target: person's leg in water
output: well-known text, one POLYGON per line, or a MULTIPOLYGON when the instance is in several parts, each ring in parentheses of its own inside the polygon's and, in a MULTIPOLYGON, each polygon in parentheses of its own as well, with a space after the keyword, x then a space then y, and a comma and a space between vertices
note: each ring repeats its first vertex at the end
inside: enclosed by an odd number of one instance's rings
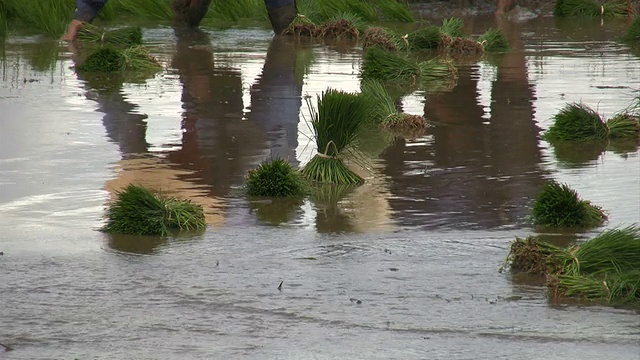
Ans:
POLYGON ((90 23, 97 16, 99 12, 106 4, 108 0, 76 0, 76 8, 72 20, 67 29, 66 34, 62 38, 62 40, 69 41, 75 40, 78 32, 85 23, 90 23))

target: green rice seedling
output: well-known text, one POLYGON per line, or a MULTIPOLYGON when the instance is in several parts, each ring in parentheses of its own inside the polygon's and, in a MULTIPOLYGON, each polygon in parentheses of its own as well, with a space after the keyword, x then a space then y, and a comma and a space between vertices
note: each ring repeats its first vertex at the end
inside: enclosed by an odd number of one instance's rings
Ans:
POLYGON ((298 14, 287 28, 283 31, 283 35, 303 36, 314 37, 319 35, 320 31, 319 27, 312 21, 304 15, 298 14))
POLYGON ((357 184, 362 183, 364 180, 345 165, 343 159, 350 151, 355 141, 360 127, 366 120, 369 105, 364 98, 356 94, 329 89, 317 97, 318 105, 316 110, 307 98, 307 103, 311 112, 311 125, 313 129, 318 152, 302 170, 302 174, 311 181, 322 183, 357 184))
POLYGON ((635 115, 627 113, 622 113, 615 115, 612 119, 607 120, 606 124, 608 128, 609 132, 609 139, 637 139, 640 134, 640 126, 639 117, 635 115))
POLYGON ((0 2, 0 38, 5 38, 7 34, 8 30, 7 23, 7 15, 4 3, 0 2))
POLYGON ((406 39, 401 37, 382 27, 373 26, 368 28, 363 32, 362 41, 363 49, 373 46, 379 46, 390 51, 396 51, 407 48, 407 44, 406 39))
POLYGON ((75 4, 74 0, 40 0, 36 1, 14 0, 3 0, 7 10, 10 10, 14 17, 19 20, 24 25, 32 29, 49 35, 60 36, 65 32, 74 10, 75 4))
POLYGON ((633 226, 620 229, 610 229, 603 232, 597 236, 577 246, 570 251, 574 261, 569 262, 562 272, 569 275, 582 274, 618 273, 630 271, 640 271, 640 228, 633 226))
POLYGON ((554 11, 554 15, 559 17, 582 16, 591 16, 593 17, 600 16, 601 12, 601 6, 592 0, 556 0, 554 11))
POLYGON ((382 81, 394 81, 412 84, 416 84, 422 81, 436 80, 450 78, 452 75, 452 68, 438 59, 427 60, 419 63, 410 59, 405 56, 401 56, 377 46, 373 46, 366 49, 360 75, 363 79, 368 78, 376 79, 382 81))
POLYGON ((561 141, 576 141, 599 140, 607 139, 608 135, 608 130, 605 123, 597 112, 586 105, 575 103, 571 103, 561 109, 559 113, 554 116, 554 124, 544 133, 542 138, 550 142, 561 141))
POLYGON ((376 124, 386 124, 393 123, 396 118, 400 116, 393 100, 381 82, 375 79, 365 78, 361 82, 360 87, 361 91, 360 96, 364 98, 367 103, 372 104, 369 108, 369 113, 366 117, 368 122, 376 124))
POLYGON ((246 187, 248 196, 281 197, 300 197, 304 195, 306 190, 306 186, 298 171, 297 171, 286 161, 282 159, 276 159, 264 162, 255 169, 249 171, 247 175, 246 187))
POLYGON ((99 48, 89 56, 83 63, 76 66, 76 71, 87 72, 91 72, 112 73, 116 72, 123 73, 127 72, 130 81, 136 81, 137 78, 146 78, 152 76, 163 68, 154 57, 150 55, 147 49, 141 46, 136 46, 121 50, 111 46, 105 46, 99 48))
POLYGON ((403 22, 412 23, 416 21, 416 19, 414 15, 409 8, 408 2, 404 0, 376 0, 375 3, 384 17, 389 20, 393 20, 403 22))
POLYGON ((117 46, 125 46, 142 45, 142 32, 140 27, 129 27, 112 30, 106 30, 90 24, 85 24, 78 34, 77 38, 82 41, 97 43, 103 45, 107 44, 117 46))
POLYGON ((499 29, 491 28, 478 38, 478 42, 480 42, 486 51, 504 51, 509 49, 509 44, 505 36, 499 29))
POLYGON ((173 17, 173 12, 171 8, 171 0, 137 0, 133 1, 129 0, 109 0, 114 3, 113 5, 116 12, 125 12, 138 17, 149 19, 164 21, 170 21, 173 17))
POLYGON ((104 232, 111 233, 166 236, 176 231, 203 230, 206 226, 204 214, 202 206, 187 200, 158 196, 154 194, 147 188, 132 184, 115 194, 117 198, 108 205, 106 216, 108 222, 100 230, 104 232))
POLYGON ((567 258, 567 254, 566 249, 553 245, 541 240, 536 237, 533 236, 525 238, 517 238, 511 243, 509 253, 502 268, 500 270, 501 272, 507 269, 514 273, 522 273, 545 276, 552 274, 556 274, 561 271, 567 258))
POLYGON ((634 15, 635 11, 634 5, 631 1, 625 0, 612 0, 604 3, 601 7, 600 12, 600 16, 607 17, 620 17, 625 16, 634 15))
POLYGON ((439 45, 441 38, 441 32, 439 27, 433 26, 426 26, 407 34, 406 40, 408 44, 409 49, 413 50, 417 50, 436 49, 439 45))
POLYGON ((640 43, 640 17, 636 17, 629 28, 626 32, 623 38, 624 41, 632 44, 636 44, 640 43))
POLYGON ((629 272, 605 274, 601 276, 585 275, 558 275, 549 283, 550 291, 555 298, 576 298, 600 303, 621 305, 626 304, 636 304, 640 303, 640 271, 629 271, 629 272))
POLYGON ((329 20, 338 14, 351 13, 356 15, 367 22, 376 22, 378 19, 378 15, 376 7, 368 1, 364 0, 316 0, 311 3, 314 10, 303 12, 311 17, 311 12, 316 16, 318 21, 325 21, 329 20))
POLYGON ((585 228, 601 226, 607 219, 607 217, 601 208, 592 204, 588 201, 580 199, 576 191, 572 189, 567 185, 558 183, 554 181, 550 181, 543 186, 543 188, 537 196, 532 209, 532 219, 534 224, 538 225, 556 227, 580 227, 585 228))
POLYGON ((319 28, 317 36, 324 38, 333 39, 358 39, 359 37, 360 31, 354 22, 346 17, 353 18, 355 17, 351 16, 342 14, 342 18, 338 17, 332 18, 332 20, 328 22, 323 23, 319 28))
POLYGON ((252 19, 257 18, 266 20, 268 16, 262 0, 214 0, 211 4, 207 17, 209 17, 228 22, 236 22, 241 19, 252 19))
POLYGON ((442 24, 439 29, 441 34, 445 34, 453 38, 460 37, 464 37, 465 35, 463 30, 464 26, 463 20, 459 18, 452 17, 450 18, 442 20, 442 24))

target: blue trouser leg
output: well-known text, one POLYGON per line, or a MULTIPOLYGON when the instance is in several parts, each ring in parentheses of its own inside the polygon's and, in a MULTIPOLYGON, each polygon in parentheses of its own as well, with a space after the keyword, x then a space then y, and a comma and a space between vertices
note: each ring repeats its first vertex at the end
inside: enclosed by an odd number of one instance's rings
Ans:
POLYGON ((264 0, 272 27, 276 35, 281 34, 290 24, 295 18, 297 14, 297 10, 295 0, 264 0))
POLYGON ((108 0, 76 0, 76 9, 73 15, 73 18, 84 22, 90 22, 97 16, 99 11, 105 6, 108 0))

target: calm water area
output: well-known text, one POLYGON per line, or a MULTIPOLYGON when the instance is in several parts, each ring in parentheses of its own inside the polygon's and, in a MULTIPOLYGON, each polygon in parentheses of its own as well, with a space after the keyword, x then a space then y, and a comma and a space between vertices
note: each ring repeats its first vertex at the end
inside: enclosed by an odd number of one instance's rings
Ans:
POLYGON ((0 359, 621 359, 640 359, 640 311, 631 309, 548 301, 543 282, 498 272, 514 238, 540 234, 561 245, 588 238, 604 229, 640 223, 640 154, 637 143, 554 148, 539 137, 552 124, 552 116, 568 102, 585 102, 607 118, 633 104, 640 88, 640 52, 614 41, 625 29, 624 21, 559 21, 551 17, 497 24, 493 17, 465 18, 467 32, 477 35, 498 24, 506 33, 514 51, 458 66, 458 85, 447 91, 416 91, 402 98, 403 111, 425 116, 432 126, 423 131, 396 137, 372 131, 370 167, 365 184, 333 200, 308 199, 300 202, 249 201, 241 192, 246 172, 270 157, 282 157, 301 167, 314 155, 307 103, 328 88, 358 91, 362 46, 279 39, 266 29, 204 30, 200 33, 176 34, 170 27, 144 27, 144 40, 166 70, 146 82, 79 76, 73 71, 76 50, 38 36, 11 36, 4 45, 0 89, 0 252, 0 342, 15 349, 0 354, 0 359), (204 205, 209 226, 203 234, 166 238, 105 235, 97 230, 103 223, 104 208, 112 193, 128 183, 141 183, 174 195, 193 199, 204 205), (607 211, 610 219, 604 228, 578 234, 542 233, 527 221, 533 197, 548 179, 564 182, 607 211))

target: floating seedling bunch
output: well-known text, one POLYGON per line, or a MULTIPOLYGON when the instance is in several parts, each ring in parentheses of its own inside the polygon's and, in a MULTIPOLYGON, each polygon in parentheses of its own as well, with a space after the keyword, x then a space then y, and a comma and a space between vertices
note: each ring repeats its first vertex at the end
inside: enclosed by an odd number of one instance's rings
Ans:
POLYGON ((498 29, 490 28, 476 40, 480 43, 485 51, 504 51, 509 49, 509 44, 504 34, 498 29))
POLYGON ((248 172, 246 186, 248 195, 253 196, 276 197, 299 197, 304 195, 306 190, 306 186, 299 172, 294 169, 286 160, 280 159, 275 159, 263 163, 256 168, 248 172))
POLYGON ((601 4, 593 0, 556 0, 554 11, 554 15, 560 17, 607 17, 626 16, 634 13, 634 6, 631 1, 623 0, 616 0, 608 1, 603 4, 601 4))
POLYGON ((283 31, 283 35, 303 36, 312 37, 318 36, 319 32, 319 29, 317 25, 307 17, 304 15, 298 14, 287 28, 283 31))
POLYGON ((103 45, 124 46, 133 46, 142 44, 142 30, 138 27, 129 27, 112 30, 106 30, 90 24, 85 24, 79 32, 78 35, 78 40, 86 42, 90 42, 103 45))
POLYGON ((574 227, 587 228, 601 226, 608 218, 601 208, 590 203, 589 201, 581 199, 575 190, 571 189, 568 185, 559 183, 554 181, 549 181, 536 197, 532 211, 532 221, 536 225, 555 227, 574 227))
POLYGON ((141 46, 130 47, 123 50, 110 46, 105 46, 99 48, 86 58, 84 62, 76 67, 77 71, 98 72, 103 72, 107 73, 112 72, 135 72, 143 75, 154 74, 163 68, 155 58, 150 55, 147 49, 141 46))
POLYGON ((543 139, 553 143, 565 141, 593 141, 613 139, 622 139, 637 138, 640 133, 640 126, 637 115, 626 113, 622 113, 605 122, 597 112, 585 104, 574 103, 570 103, 560 110, 560 112, 554 116, 554 123, 543 135, 543 139))
POLYGON ((373 46, 378 46, 387 50, 392 51, 396 51, 402 48, 406 48, 405 43, 406 39, 404 39, 386 29, 382 27, 370 27, 364 31, 362 38, 362 45, 364 49, 373 46))
POLYGON ((107 223, 101 230, 107 233, 166 236, 178 231, 201 230, 206 227, 204 214, 202 206, 186 200, 156 195, 146 188, 138 185, 130 185, 116 193, 116 199, 109 204, 106 215, 107 223))
POLYGON ((640 304, 640 229, 636 225, 620 229, 610 229, 583 243, 568 248, 558 247, 534 237, 523 239, 517 239, 511 245, 506 263, 512 273, 524 273, 545 276, 550 294, 553 298, 575 298, 610 304, 640 304))
POLYGON ((313 130, 318 152, 302 170, 302 174, 313 182, 322 183, 359 184, 365 180, 347 167, 344 162, 346 155, 354 156, 352 151, 360 126, 367 121, 367 116, 369 112, 369 103, 358 94, 329 89, 317 97, 317 111, 307 98, 307 102, 311 112, 311 125, 313 130))

